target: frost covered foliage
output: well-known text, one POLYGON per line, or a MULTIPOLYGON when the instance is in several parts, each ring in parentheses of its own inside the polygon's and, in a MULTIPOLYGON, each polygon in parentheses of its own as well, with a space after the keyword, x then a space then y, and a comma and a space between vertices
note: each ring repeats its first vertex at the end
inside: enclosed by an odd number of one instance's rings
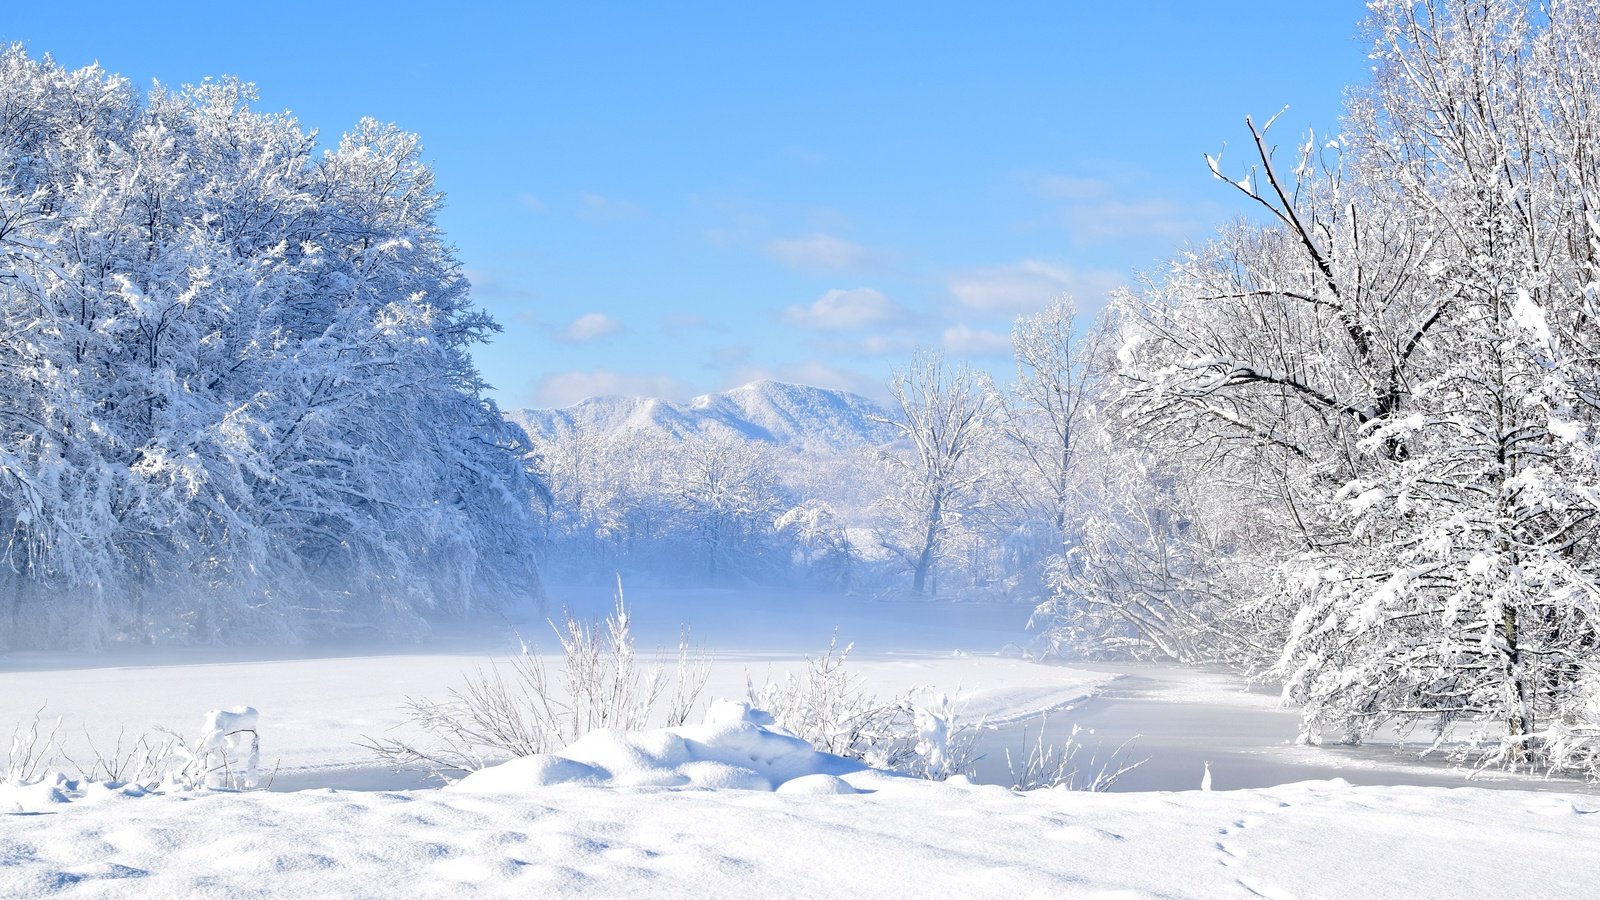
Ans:
POLYGON ((919 777, 941 780, 963 773, 975 759, 979 727, 959 721, 959 712, 948 695, 930 695, 925 691, 914 691, 885 701, 866 692, 859 678, 850 673, 846 665, 853 644, 839 649, 836 637, 821 657, 808 657, 803 674, 787 673, 781 681, 768 680, 757 689, 752 680, 748 687, 749 706, 766 711, 780 728, 803 739, 822 752, 919 777))
POLYGON ((324 154, 290 116, 252 111, 253 88, 231 80, 137 94, 128 82, 94 67, 72 71, 13 47, 0 53, 0 341, 6 360, 0 381, 0 643, 92 644, 111 639, 211 641, 286 638, 319 629, 412 630, 429 613, 457 613, 538 589, 529 543, 534 481, 525 437, 486 398, 467 350, 497 327, 468 303, 466 279, 434 221, 441 200, 414 136, 366 119, 324 154))
POLYGON ((479 671, 461 687, 449 689, 447 700, 409 699, 408 727, 426 738, 366 738, 362 744, 395 768, 418 768, 448 782, 465 772, 476 772, 502 760, 553 752, 595 731, 639 731, 660 719, 668 728, 685 724, 695 709, 709 675, 710 659, 690 649, 685 634, 670 669, 664 664, 644 665, 638 660, 628 612, 619 585, 616 607, 600 626, 568 615, 555 633, 564 653, 559 683, 552 683, 542 659, 528 647, 506 664, 479 671))
POLYGON ((1033 624, 1045 641, 1045 654, 1078 659, 1168 659, 1186 661, 1250 661, 1251 620, 1238 618, 1234 598, 1251 589, 1252 562, 1245 549, 1249 521, 1214 514, 1232 507, 1230 495, 1216 483, 1183 478, 1179 469, 1139 449, 1118 446, 1103 434, 1090 434, 1074 482, 1078 515, 1062 553, 1049 561, 1047 570, 1052 592, 1035 610, 1033 624))
POLYGON ((165 728, 126 744, 120 736, 113 747, 101 748, 90 745, 88 758, 69 758, 58 741, 60 718, 46 731, 41 731, 39 716, 14 730, 6 765, 0 772, 0 788, 14 796, 25 793, 46 794, 81 792, 89 785, 137 796, 147 791, 252 790, 261 787, 259 715, 255 708, 242 706, 208 712, 194 741, 165 728))
POLYGON ((554 568, 567 577, 627 575, 702 584, 747 584, 787 573, 789 561, 783 516, 795 493, 780 477, 784 460, 777 449, 721 431, 675 437, 647 432, 611 432, 582 425, 541 444, 549 468, 552 490, 548 542, 554 568))
POLYGON ((1375 79, 1352 97, 1341 137, 1305 139, 1286 168, 1263 126, 1248 125, 1255 149, 1245 164, 1213 158, 1212 169, 1266 216, 1266 225, 1239 224, 1116 301, 1111 320, 1119 431, 1129 446, 1162 462, 1174 508, 1195 525, 1186 532, 1112 510, 1098 527, 1132 537, 1136 552, 1089 550, 1062 583, 1100 579, 1105 598, 1133 585, 1120 607, 1136 631, 1154 604, 1144 583, 1167 584, 1188 608, 1208 612, 1200 630, 1185 616, 1170 616, 1156 628, 1184 637, 1224 623, 1241 659, 1286 681, 1286 697, 1304 705, 1310 741, 1327 731, 1358 741, 1386 722, 1436 729, 1442 747, 1476 762, 1583 771, 1598 777, 1597 657, 1600 650, 1600 355, 1594 323, 1600 311, 1600 169, 1600 2, 1556 2, 1536 14, 1521 2, 1374 3, 1375 79), (1197 572, 1227 574, 1219 595, 1194 590, 1197 572), (1179 560, 1176 573, 1151 564, 1179 560))

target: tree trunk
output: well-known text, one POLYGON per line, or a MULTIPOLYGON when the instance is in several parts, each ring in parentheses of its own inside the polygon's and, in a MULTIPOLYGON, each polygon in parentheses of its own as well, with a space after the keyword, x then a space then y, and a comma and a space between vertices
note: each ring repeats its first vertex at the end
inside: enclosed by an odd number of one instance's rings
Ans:
POLYGON ((913 591, 918 594, 924 593, 928 574, 938 539, 939 525, 942 514, 942 499, 935 497, 930 512, 923 547, 918 559, 914 574, 913 591))

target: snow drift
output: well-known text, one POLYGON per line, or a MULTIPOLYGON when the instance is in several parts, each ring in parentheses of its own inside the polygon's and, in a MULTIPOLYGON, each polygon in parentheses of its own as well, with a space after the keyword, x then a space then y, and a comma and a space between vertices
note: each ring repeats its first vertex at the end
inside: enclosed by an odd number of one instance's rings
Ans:
POLYGON ((450 789, 477 792, 508 792, 568 783, 625 787, 672 787, 813 793, 855 793, 857 789, 839 777, 866 771, 864 764, 816 750, 807 742, 775 725, 771 716, 744 703, 720 700, 711 705, 702 724, 629 732, 608 729, 591 732, 559 752, 522 757, 466 776, 450 789))

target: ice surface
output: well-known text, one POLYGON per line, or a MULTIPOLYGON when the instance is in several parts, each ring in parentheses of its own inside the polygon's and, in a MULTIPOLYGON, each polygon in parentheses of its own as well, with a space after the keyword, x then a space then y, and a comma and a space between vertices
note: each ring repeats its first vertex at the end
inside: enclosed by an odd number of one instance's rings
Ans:
MULTIPOLYGON (((64 718, 59 734, 75 758, 92 757, 89 745, 105 751, 124 733, 130 738, 162 725, 190 737, 202 714, 247 700, 262 714, 261 749, 263 776, 275 786, 413 787, 419 781, 384 773, 356 742, 362 735, 407 735, 402 707, 408 696, 438 698, 477 669, 519 652, 519 635, 546 653, 556 646, 548 623, 527 623, 441 635, 429 645, 323 646, 255 650, 118 648, 92 656, 32 653, 0 654, 0 738, 44 707, 45 719, 64 718)), ((771 591, 639 589, 628 589, 630 613, 642 658, 649 659, 653 649, 675 647, 683 623, 715 659, 705 697, 743 697, 747 682, 804 670, 806 654, 823 652, 836 628, 842 640, 855 642, 849 667, 869 692, 888 698, 921 685, 960 695, 963 720, 1011 721, 1086 698, 1115 676, 1025 662, 1007 645, 1023 635, 1029 610, 1012 605, 874 601, 771 591)), ((553 590, 556 601, 593 620, 603 616, 614 602, 606 588, 553 590)), ((552 672, 561 664, 548 657, 552 672)))

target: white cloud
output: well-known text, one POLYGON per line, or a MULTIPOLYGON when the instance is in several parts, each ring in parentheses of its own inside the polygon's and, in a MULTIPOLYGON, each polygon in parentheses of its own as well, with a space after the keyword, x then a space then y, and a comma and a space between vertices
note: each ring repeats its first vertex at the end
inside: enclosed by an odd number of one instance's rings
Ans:
POLYGON ((608 222, 636 218, 642 214, 640 207, 628 201, 610 198, 598 194, 585 192, 579 195, 579 212, 584 218, 598 222, 608 222))
POLYGON ((518 197, 520 204, 526 209, 533 212, 545 212, 546 206, 540 198, 530 193, 522 192, 518 197))
POLYGON ((680 401, 688 398, 694 391, 678 379, 662 374, 644 374, 620 373, 606 368, 587 371, 570 371, 546 374, 535 382, 532 392, 536 405, 551 408, 568 406, 590 397, 611 395, 656 397, 680 401))
POLYGON ((1111 185, 1102 179, 1046 174, 1038 177, 1035 183, 1037 190, 1046 197, 1068 200, 1085 200, 1103 197, 1110 193, 1111 185))
POLYGON ((993 331, 973 328, 965 324, 959 324, 944 331, 942 337, 942 346, 950 353, 966 356, 1008 354, 1011 349, 1010 336, 993 331))
POLYGON ((833 289, 808 306, 791 306, 782 311, 781 318, 786 323, 808 329, 831 331, 848 330, 878 325, 900 320, 905 317, 905 311, 880 292, 869 288, 859 288, 849 290, 833 289))
POLYGON ((1124 280, 1122 273, 1109 270, 1082 270, 1038 260, 1024 260, 1008 265, 970 270, 958 274, 949 281, 948 290, 961 305, 976 311, 995 313, 1017 313, 1040 309, 1053 298, 1064 293, 1073 295, 1084 309, 1098 307, 1106 294, 1124 280))
POLYGON ((858 269, 870 260, 871 254, 865 247, 824 233, 818 232, 803 237, 774 239, 767 242, 764 249, 768 257, 787 267, 809 271, 832 272, 858 269))
POLYGON ((859 339, 819 341, 816 345, 818 350, 830 355, 878 358, 908 356, 918 347, 918 341, 915 335, 905 330, 896 330, 891 332, 868 335, 859 339))
POLYGON ((616 319, 603 313, 590 312, 575 319, 555 334, 558 340, 569 343, 584 343, 619 333, 624 330, 622 323, 616 319))
POLYGON ((1209 233, 1221 217, 1221 209, 1213 204, 1201 205, 1186 205, 1160 199, 1129 201, 1106 198, 1092 203, 1070 206, 1061 212, 1062 219, 1077 241, 1093 243, 1132 238, 1154 237, 1176 241, 1209 233))

